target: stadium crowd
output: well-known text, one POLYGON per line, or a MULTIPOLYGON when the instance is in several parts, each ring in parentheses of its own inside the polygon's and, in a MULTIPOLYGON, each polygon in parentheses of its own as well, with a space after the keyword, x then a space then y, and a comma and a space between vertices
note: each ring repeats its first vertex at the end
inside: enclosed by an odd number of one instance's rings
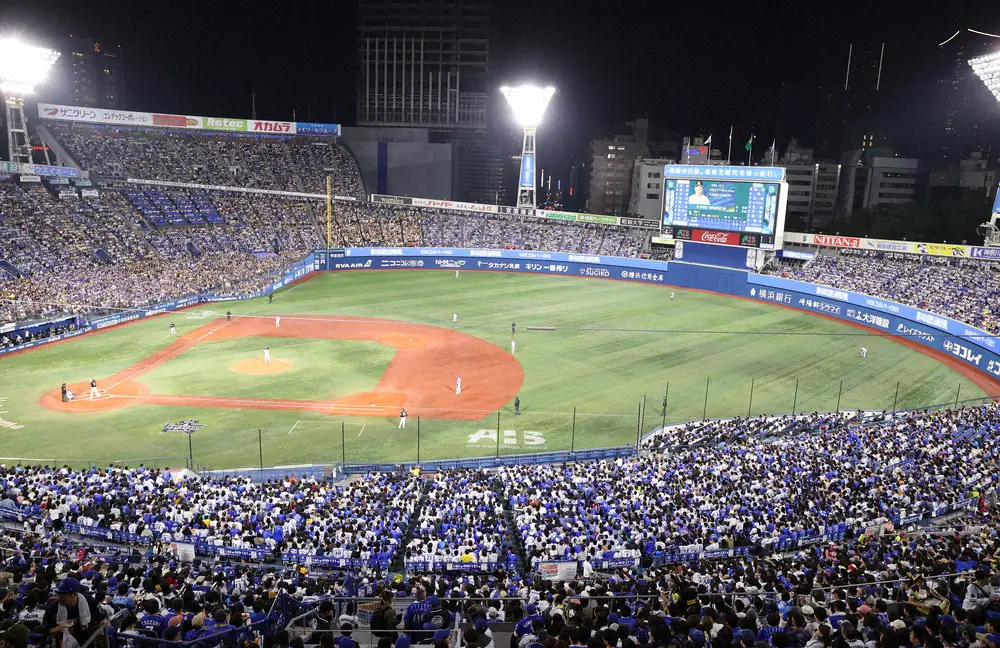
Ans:
POLYGON ((358 166, 351 153, 336 141, 317 138, 294 138, 276 135, 214 134, 180 131, 173 129, 145 130, 123 127, 75 124, 71 125, 56 122, 45 124, 80 166, 99 176, 124 177, 295 192, 326 193, 326 174, 333 176, 335 195, 364 199, 365 193, 358 166))
POLYGON ((786 266, 783 271, 789 278, 820 284, 882 298, 917 307, 964 322, 993 333, 1000 333, 1000 289, 996 285, 1000 270, 1000 264, 986 261, 864 250, 845 250, 832 254, 819 254, 811 262, 793 267, 786 266))

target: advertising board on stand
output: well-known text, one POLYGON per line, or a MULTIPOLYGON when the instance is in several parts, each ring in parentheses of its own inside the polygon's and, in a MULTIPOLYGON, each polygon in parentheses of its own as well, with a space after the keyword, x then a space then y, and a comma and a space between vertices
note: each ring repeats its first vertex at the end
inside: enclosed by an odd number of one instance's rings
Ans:
POLYGON ((39 119, 97 124, 114 124, 125 126, 254 133, 271 133, 283 135, 296 135, 340 136, 341 132, 340 125, 319 123, 274 121, 238 118, 210 117, 116 110, 38 103, 38 115, 39 119))

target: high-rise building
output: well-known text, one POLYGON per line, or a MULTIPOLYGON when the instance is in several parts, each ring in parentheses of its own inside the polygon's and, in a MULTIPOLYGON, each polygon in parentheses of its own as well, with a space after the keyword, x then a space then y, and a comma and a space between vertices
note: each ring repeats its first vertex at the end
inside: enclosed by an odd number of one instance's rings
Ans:
POLYGON ((839 214, 849 218, 855 210, 874 208, 881 204, 898 204, 914 201, 924 190, 927 175, 918 159, 898 157, 889 150, 872 148, 845 152, 841 159, 841 178, 837 209, 839 214))
POLYGON ((591 143, 592 163, 588 204, 588 211, 599 214, 618 215, 625 215, 629 207, 631 194, 634 163, 637 158, 649 156, 648 137, 648 119, 640 118, 632 122, 626 123, 629 133, 616 135, 611 139, 593 140, 591 143))
POLYGON ((98 41, 89 38, 71 35, 64 44, 62 54, 56 64, 62 68, 62 75, 67 81, 69 95, 66 100, 76 106, 117 109, 124 108, 124 80, 122 52, 120 46, 108 47, 98 41))
POLYGON ((454 144, 457 169, 456 197, 462 200, 485 203, 494 202, 502 188, 502 164, 500 151, 489 123, 489 97, 493 94, 489 74, 489 49, 490 3, 485 0, 358 0, 358 31, 357 118, 359 126, 380 127, 410 126, 430 129, 430 142, 454 144))

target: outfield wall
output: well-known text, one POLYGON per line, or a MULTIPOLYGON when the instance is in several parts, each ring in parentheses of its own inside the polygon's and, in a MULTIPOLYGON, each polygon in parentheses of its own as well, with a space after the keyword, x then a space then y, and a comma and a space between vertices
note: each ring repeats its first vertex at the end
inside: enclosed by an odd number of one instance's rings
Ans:
POLYGON ((900 337, 948 354, 993 379, 1000 379, 1000 343, 997 336, 945 317, 906 305, 824 286, 736 270, 673 261, 669 262, 556 252, 453 248, 347 248, 316 251, 290 267, 282 276, 255 293, 232 295, 217 292, 174 300, 145 309, 86 320, 77 331, 8 349, 0 349, 0 355, 53 342, 96 330, 202 303, 248 299, 264 296, 319 271, 398 269, 413 270, 475 270, 560 275, 621 280, 706 291, 784 306, 840 319, 865 326, 887 337, 900 337))
POLYGON ((778 305, 841 319, 873 329, 883 336, 903 338, 950 355, 993 379, 1000 379, 1000 347, 997 336, 945 317, 906 305, 833 288, 745 271, 684 263, 553 252, 451 248, 349 248, 319 251, 314 252, 314 269, 331 271, 393 269, 422 270, 477 270, 561 275, 630 281, 706 291, 778 305))

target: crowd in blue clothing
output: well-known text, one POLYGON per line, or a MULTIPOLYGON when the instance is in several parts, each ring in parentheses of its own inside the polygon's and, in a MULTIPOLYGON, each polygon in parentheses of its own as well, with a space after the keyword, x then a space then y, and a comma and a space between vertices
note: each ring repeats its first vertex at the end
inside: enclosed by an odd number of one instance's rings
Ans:
POLYGON ((417 519, 411 540, 405 552, 407 563, 411 567, 437 564, 486 563, 507 563, 511 552, 508 544, 502 497, 498 494, 499 486, 494 475, 480 471, 456 470, 436 476, 431 483, 417 519))
POLYGON ((835 528, 839 533, 939 511, 994 489, 1000 466, 997 451, 1000 411, 994 404, 954 411, 887 415, 846 424, 834 420, 821 431, 807 427, 792 435, 760 436, 751 423, 724 444, 685 445, 671 442, 672 451, 633 458, 578 464, 505 467, 499 470, 527 552, 531 559, 590 561, 749 546, 766 547, 790 539, 817 537, 835 528))
POLYGON ((58 529, 67 523, 125 532, 138 539, 165 542, 201 542, 218 547, 257 548, 339 558, 357 558, 362 562, 386 562, 394 555, 416 509, 420 482, 412 475, 372 474, 340 486, 313 479, 257 483, 245 478, 175 480, 171 472, 146 469, 109 468, 80 471, 42 467, 0 467, 0 514, 4 508, 29 516, 28 525, 50 525, 58 529))

